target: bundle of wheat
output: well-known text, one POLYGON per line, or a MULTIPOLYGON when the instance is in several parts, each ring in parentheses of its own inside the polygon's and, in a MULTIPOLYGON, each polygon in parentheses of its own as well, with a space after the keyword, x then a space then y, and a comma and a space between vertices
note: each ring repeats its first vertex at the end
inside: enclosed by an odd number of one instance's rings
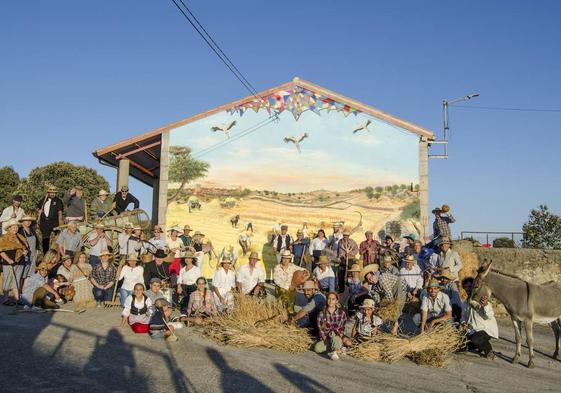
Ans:
POLYGON ((377 337, 375 337, 368 341, 363 342, 353 347, 348 353, 351 356, 358 359, 368 361, 378 362, 382 361, 382 353, 384 348, 382 344, 377 340, 377 337))
POLYGON ((401 315, 402 309, 404 304, 403 302, 382 300, 379 305, 377 309, 377 314, 382 320, 387 321, 394 321, 398 320, 401 315))
POLYGON ((206 335, 220 343, 237 347, 261 347, 289 352, 303 352, 309 349, 313 341, 311 336, 304 330, 286 323, 287 317, 287 311, 280 302, 268 302, 240 295, 235 301, 233 311, 216 316, 208 319, 203 331, 206 335))

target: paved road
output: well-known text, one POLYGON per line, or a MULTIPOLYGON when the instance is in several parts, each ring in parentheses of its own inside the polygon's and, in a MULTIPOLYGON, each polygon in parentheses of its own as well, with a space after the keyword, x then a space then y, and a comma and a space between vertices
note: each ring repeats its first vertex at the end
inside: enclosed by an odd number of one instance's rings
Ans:
MULTIPOLYGON (((218 346, 191 330, 183 329, 179 331, 180 341, 176 343, 154 342, 145 336, 135 335, 129 330, 118 330, 118 311, 92 310, 82 314, 59 313, 47 314, 21 313, 13 314, 11 308, 1 307, 0 312, 0 343, 2 350, 0 392, 193 392, 364 392, 561 392, 561 363, 548 357, 553 351, 553 335, 548 327, 538 327, 536 333, 538 354, 535 369, 528 369, 522 365, 512 365, 507 361, 514 351, 512 327, 501 322, 501 335, 505 338, 495 343, 496 350, 502 352, 494 362, 469 355, 456 355, 445 370, 418 366, 407 360, 391 365, 358 361, 346 357, 337 363, 309 352, 298 356, 266 350, 247 350, 218 346)), ((522 360, 528 360, 525 352, 522 360)))

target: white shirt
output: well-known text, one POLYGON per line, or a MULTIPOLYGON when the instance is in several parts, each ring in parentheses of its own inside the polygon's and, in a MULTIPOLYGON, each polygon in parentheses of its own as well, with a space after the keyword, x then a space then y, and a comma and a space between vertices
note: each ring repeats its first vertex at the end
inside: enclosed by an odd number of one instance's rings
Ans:
POLYGON ((404 267, 400 269, 400 276, 405 282, 407 286, 409 291, 416 289, 421 289, 423 285, 423 280, 419 266, 415 264, 410 271, 404 267))
POLYGON ((247 294, 253 290, 258 283, 264 283, 266 278, 264 269, 257 265, 251 271, 249 263, 241 266, 237 273, 237 282, 241 284, 243 294, 247 294))
POLYGON ((120 255, 126 255, 127 253, 127 243, 130 236, 130 235, 125 232, 121 232, 123 233, 119 233, 118 238, 119 247, 119 251, 120 255))
POLYGON ((200 268, 195 265, 194 265, 190 268, 192 269, 187 270, 184 268, 181 269, 177 282, 177 284, 190 285, 194 285, 199 277, 201 277, 201 272, 200 268))
POLYGON ((167 245, 170 250, 174 250, 175 248, 174 255, 175 258, 179 258, 181 255, 181 248, 183 247, 183 243, 179 236, 175 239, 177 240, 172 240, 170 236, 167 239, 167 245))
MULTIPOLYGON (((144 300, 142 300, 138 301, 134 295, 130 295, 125 299, 124 308, 122 314, 123 317, 127 317, 130 316, 130 313, 133 300, 134 298, 134 304, 136 308, 140 310, 144 307, 144 300)), ((147 315, 149 316, 151 312, 152 304, 153 304, 150 298, 146 296, 146 301, 145 299, 147 310, 147 315)))
POLYGON ((43 213, 45 217, 47 217, 49 216, 52 199, 48 197, 43 206, 43 213))
POLYGON ((481 306, 477 309, 471 306, 467 299, 462 305, 462 322, 465 322, 471 325, 470 334, 479 331, 485 331, 490 336, 494 338, 498 338, 498 326, 491 303, 488 303, 485 307, 481 306))
MULTIPOLYGON (((99 256, 102 251, 108 249, 108 245, 107 241, 104 237, 102 240, 98 240, 96 244, 95 245, 90 247, 90 250, 89 255, 95 256, 99 256)), ((98 237, 98 235, 97 231, 92 231, 88 236, 88 241, 90 242, 92 241, 98 237)))
POLYGON ((72 272, 63 265, 61 265, 57 270, 56 274, 64 276, 68 282, 72 282, 72 272))
POLYGON ((294 272, 301 270, 306 270, 300 267, 299 267, 292 263, 289 263, 286 271, 283 267, 281 262, 274 267, 273 273, 273 277, 274 283, 283 289, 288 290, 291 284, 294 272))
POLYGON ((138 266, 134 267, 134 269, 127 265, 122 268, 119 276, 119 280, 124 279, 122 286, 123 289, 130 291, 134 290, 134 285, 138 283, 144 284, 144 278, 143 274, 144 270, 142 266, 138 266))
MULTIPOLYGON (((6 231, 5 223, 11 219, 14 212, 14 205, 4 208, 0 217, 0 222, 2 225, 2 231, 6 231)), ((16 212, 15 217, 18 221, 24 216, 24 211, 20 206, 16 212)))
POLYGON ((221 296, 224 297, 229 294, 236 285, 236 273, 232 270, 225 271, 224 268, 221 267, 215 272, 212 283, 213 287, 217 289, 221 296))
POLYGON ((149 240, 149 246, 151 250, 151 251, 155 253, 158 249, 165 250, 167 243, 165 237, 160 237, 160 240, 154 237, 149 240))
POLYGON ((421 307, 421 311, 427 311, 427 319, 438 318, 444 316, 445 313, 452 311, 448 295, 444 294, 443 292, 439 292, 434 300, 430 295, 424 296, 422 300, 421 307))
POLYGON ((327 266, 326 270, 322 271, 320 267, 318 265, 313 271, 313 276, 318 279, 317 280, 321 281, 322 279, 331 277, 335 277, 334 270, 330 267, 332 266, 327 266))
POLYGON ((312 240, 310 250, 310 254, 312 255, 314 250, 315 251, 322 251, 326 247, 328 243, 328 239, 326 238, 320 239, 322 238, 317 237, 312 240))

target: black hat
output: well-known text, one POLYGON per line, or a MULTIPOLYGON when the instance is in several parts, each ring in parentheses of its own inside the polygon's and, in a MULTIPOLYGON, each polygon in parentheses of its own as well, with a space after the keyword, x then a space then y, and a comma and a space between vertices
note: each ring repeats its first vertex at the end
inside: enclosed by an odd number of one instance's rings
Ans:
POLYGON ((158 249, 155 254, 154 253, 155 258, 166 258, 167 256, 167 255, 163 249, 158 249))
POLYGON ((23 199, 21 195, 17 194, 19 195, 14 195, 13 200, 13 201, 22 202, 23 199))

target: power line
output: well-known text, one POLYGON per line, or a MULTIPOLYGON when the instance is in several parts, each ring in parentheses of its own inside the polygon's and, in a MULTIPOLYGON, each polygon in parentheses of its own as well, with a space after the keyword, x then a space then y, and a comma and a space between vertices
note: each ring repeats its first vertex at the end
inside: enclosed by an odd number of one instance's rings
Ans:
POLYGON ((505 111, 509 111, 532 112, 542 112, 561 113, 561 109, 553 109, 531 108, 525 108, 503 107, 482 106, 468 105, 454 105, 449 107, 453 108, 480 109, 486 110, 505 111))

